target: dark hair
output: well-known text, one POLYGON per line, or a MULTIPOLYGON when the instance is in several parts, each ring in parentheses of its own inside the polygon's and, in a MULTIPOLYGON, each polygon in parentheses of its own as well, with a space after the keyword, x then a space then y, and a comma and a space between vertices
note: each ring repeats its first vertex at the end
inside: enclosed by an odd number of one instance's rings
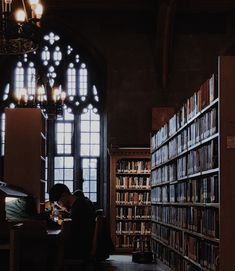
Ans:
POLYGON ((56 184, 50 189, 49 194, 49 198, 50 202, 58 201, 61 197, 63 193, 70 194, 71 194, 70 190, 69 189, 65 184, 58 183, 56 184))
POLYGON ((85 197, 85 196, 82 190, 80 189, 76 189, 78 190, 74 191, 73 195, 77 196, 78 197, 85 197))

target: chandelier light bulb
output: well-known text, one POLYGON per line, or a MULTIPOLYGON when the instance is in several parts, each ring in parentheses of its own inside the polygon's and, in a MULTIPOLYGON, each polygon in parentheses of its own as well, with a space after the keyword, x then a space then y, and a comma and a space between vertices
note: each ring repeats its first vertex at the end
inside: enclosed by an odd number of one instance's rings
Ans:
POLYGON ((37 5, 39 2, 39 0, 29 0, 29 4, 32 6, 33 5, 37 5))
POLYGON ((40 34, 41 20, 43 13, 43 7, 40 0, 1 0, 0 31, 0 55, 22 55, 26 53, 33 52, 37 50, 39 46, 40 34))
POLYGON ((18 91, 15 91, 15 97, 16 99, 18 104, 20 104, 21 97, 21 93, 18 89, 18 91))
POLYGON ((26 17, 26 15, 24 11, 20 9, 21 10, 17 10, 16 13, 16 20, 19 22, 24 22, 26 17))
POLYGON ((66 93, 67 92, 63 91, 61 93, 61 98, 62 106, 64 103, 64 101, 66 97, 66 93))
POLYGON ((41 19, 43 12, 43 6, 40 4, 36 4, 36 6, 34 10, 34 11, 36 15, 37 20, 38 19, 41 19))

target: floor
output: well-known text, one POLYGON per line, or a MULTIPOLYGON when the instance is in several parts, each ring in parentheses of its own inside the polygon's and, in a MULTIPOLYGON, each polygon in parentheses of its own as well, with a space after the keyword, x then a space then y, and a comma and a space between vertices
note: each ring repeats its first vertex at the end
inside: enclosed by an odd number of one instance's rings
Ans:
POLYGON ((132 262, 132 256, 124 255, 112 255, 111 257, 99 266, 96 266, 94 271, 171 271, 168 267, 164 265, 160 262, 156 263, 141 264, 132 262))
MULTIPOLYGON (((126 255, 111 255, 109 259, 99 264, 93 265, 95 264, 88 264, 80 266, 66 268, 65 271, 170 271, 170 269, 166 266, 160 262, 154 263, 144 264, 136 263, 132 262, 132 256, 126 255)), ((9 267, 3 265, 3 261, 1 259, 0 264, 0 270, 3 271, 9 271, 9 267)), ((38 270, 35 266, 32 270, 38 270)), ((47 271, 49 270, 44 270, 47 271)))

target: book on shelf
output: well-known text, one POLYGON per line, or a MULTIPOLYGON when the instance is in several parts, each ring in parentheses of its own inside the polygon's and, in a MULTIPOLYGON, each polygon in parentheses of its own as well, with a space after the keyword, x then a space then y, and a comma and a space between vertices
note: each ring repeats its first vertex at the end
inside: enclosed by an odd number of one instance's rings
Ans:
POLYGON ((158 257, 169 265, 174 270, 186 271, 189 270, 204 270, 217 271, 218 266, 220 221, 219 196, 219 128, 218 121, 219 103, 217 85, 217 77, 214 73, 210 78, 203 83, 199 88, 179 109, 165 124, 152 134, 151 141, 151 194, 152 234, 152 248, 158 257))
POLYGON ((116 248, 121 250, 123 253, 132 251, 134 247, 135 236, 145 236, 150 245, 151 221, 151 199, 150 195, 151 189, 151 181, 150 177, 151 171, 151 162, 149 149, 135 149, 131 148, 121 149, 110 150, 111 158, 111 183, 112 181, 111 190, 111 215, 110 215, 112 239, 116 248))

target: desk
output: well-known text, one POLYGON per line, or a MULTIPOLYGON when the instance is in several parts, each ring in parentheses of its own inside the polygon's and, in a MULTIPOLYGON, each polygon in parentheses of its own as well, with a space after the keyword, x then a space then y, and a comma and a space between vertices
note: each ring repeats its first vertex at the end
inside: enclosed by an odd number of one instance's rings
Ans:
POLYGON ((60 270, 63 264, 63 239, 60 228, 55 230, 51 229, 45 230, 45 227, 38 221, 27 221, 16 225, 11 229, 10 242, 10 271, 31 271, 32 269, 35 271, 46 271, 44 270, 56 271, 60 270))
POLYGON ((55 229, 57 230, 52 229, 48 229, 47 232, 48 236, 57 236, 61 234, 61 229, 55 229))
POLYGON ((47 232, 47 244, 49 248, 50 253, 49 266, 48 270, 55 271, 62 270, 63 264, 64 255, 63 236, 62 231, 59 229, 48 229, 47 232))

